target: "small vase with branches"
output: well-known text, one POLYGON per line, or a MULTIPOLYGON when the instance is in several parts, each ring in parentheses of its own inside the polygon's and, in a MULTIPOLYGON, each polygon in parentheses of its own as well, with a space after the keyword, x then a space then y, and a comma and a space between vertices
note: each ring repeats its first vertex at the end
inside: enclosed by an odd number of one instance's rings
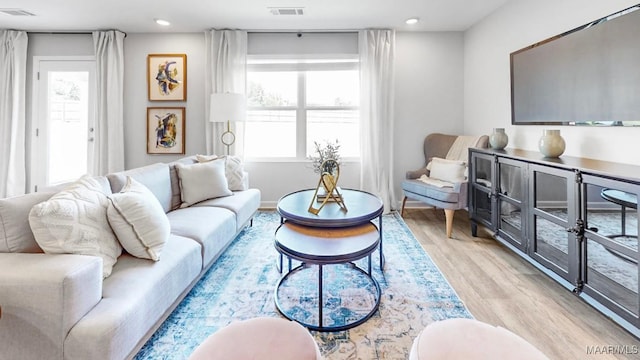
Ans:
POLYGON ((340 144, 336 138, 335 142, 326 140, 322 143, 314 141, 314 145, 316 150, 316 155, 308 157, 312 164, 315 173, 319 174, 328 173, 333 175, 337 167, 340 163, 340 144), (333 160, 335 161, 324 162, 327 160, 333 160))

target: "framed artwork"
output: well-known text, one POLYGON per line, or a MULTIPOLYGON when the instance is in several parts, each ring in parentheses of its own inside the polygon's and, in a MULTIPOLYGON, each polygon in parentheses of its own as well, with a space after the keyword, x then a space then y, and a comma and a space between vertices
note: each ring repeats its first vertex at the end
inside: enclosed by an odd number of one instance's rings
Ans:
POLYGON ((185 107, 147 107, 147 154, 185 154, 185 107))
POLYGON ((149 54, 147 58, 147 79, 148 95, 149 101, 185 101, 187 93, 187 71, 186 54, 149 54))

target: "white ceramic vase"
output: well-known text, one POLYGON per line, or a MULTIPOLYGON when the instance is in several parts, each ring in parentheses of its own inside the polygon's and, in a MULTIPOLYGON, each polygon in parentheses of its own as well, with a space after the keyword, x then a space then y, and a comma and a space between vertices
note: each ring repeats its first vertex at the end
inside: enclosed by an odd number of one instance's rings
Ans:
POLYGON ((560 136, 560 130, 543 130, 543 135, 539 141, 539 149, 542 154, 546 157, 552 158, 556 158, 563 154, 565 147, 565 143, 564 139, 560 136))
POLYGON ((494 128, 492 133, 489 138, 489 142, 492 149, 501 150, 505 148, 508 143, 508 137, 506 133, 504 128, 494 128))

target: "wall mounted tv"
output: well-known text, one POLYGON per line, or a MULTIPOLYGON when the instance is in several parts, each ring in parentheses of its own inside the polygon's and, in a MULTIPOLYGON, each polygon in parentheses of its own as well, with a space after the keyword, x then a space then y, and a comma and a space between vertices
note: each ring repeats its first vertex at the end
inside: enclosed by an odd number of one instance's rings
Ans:
POLYGON ((639 4, 632 7, 511 53, 511 89, 512 125, 536 124, 559 125, 640 126, 640 10, 639 4))

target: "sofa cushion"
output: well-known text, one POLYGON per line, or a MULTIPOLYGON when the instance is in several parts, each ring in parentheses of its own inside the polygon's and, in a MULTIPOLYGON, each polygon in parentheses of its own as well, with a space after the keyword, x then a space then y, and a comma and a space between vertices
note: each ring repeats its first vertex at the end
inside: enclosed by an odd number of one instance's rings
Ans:
POLYGON ((430 186, 418 180, 406 180, 402 182, 402 189, 408 192, 421 196, 437 200, 441 202, 450 203, 458 203, 460 196, 459 191, 451 187, 440 187, 430 186))
POLYGON ((187 207, 204 200, 225 196, 232 195, 227 182, 224 171, 225 162, 223 158, 203 163, 198 163, 190 165, 176 164, 177 173, 180 180, 180 189, 182 201, 181 207, 187 207))
POLYGON ((170 225, 167 217, 161 205, 155 196, 145 186, 128 176, 126 184, 120 192, 109 196, 110 203, 107 210, 108 220, 117 238, 126 251, 133 256, 158 261, 163 247, 170 234, 170 225))
POLYGON ((257 189, 249 189, 244 191, 237 191, 231 196, 208 200, 196 204, 193 206, 214 206, 224 208, 230 210, 235 214, 237 230, 238 232, 251 219, 259 207, 261 199, 261 192, 257 189))
POLYGON ((122 359, 129 358, 141 339, 145 337, 162 318, 163 314, 169 310, 197 278, 202 268, 200 246, 192 240, 182 237, 171 235, 164 247, 161 261, 155 262, 137 258, 124 253, 115 265, 111 276, 104 280, 101 301, 71 329, 64 343, 65 359, 122 359))
POLYGON ((47 200, 56 193, 52 192, 45 192, 41 193, 34 193, 6 198, 0 200, 0 253, 12 252, 17 253, 41 253, 42 250, 37 243, 34 237, 29 224, 28 217, 32 207, 37 204, 47 200))
POLYGON ((107 220, 107 208, 109 202, 107 198, 108 183, 105 177, 93 177, 85 175, 64 190, 54 195, 48 200, 34 206, 29 213, 29 222, 35 238, 39 246, 47 253, 59 254, 63 253, 98 256, 103 259, 103 277, 109 276, 112 268, 122 251, 121 247, 111 229, 107 220))
POLYGON ((167 214, 171 225, 172 233, 178 235, 190 238, 198 242, 202 247, 202 252, 203 266, 205 267, 215 260, 222 251, 234 238, 237 232, 237 228, 234 213, 226 209, 215 207, 192 207, 176 210, 167 214))
POLYGON ((145 186, 156 196, 166 213, 171 210, 172 193, 169 166, 163 163, 154 164, 107 175, 111 186, 111 191, 115 193, 119 192, 126 184, 127 175, 131 177, 145 186))

